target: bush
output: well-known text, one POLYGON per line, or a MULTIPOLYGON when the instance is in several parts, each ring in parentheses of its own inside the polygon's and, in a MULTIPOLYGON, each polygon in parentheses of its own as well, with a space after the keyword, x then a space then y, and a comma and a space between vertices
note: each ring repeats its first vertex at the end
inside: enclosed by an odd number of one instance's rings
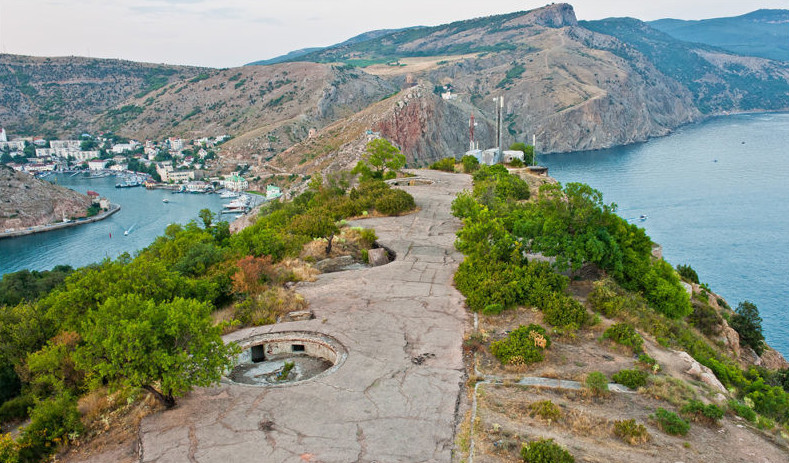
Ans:
POLYGON ((491 343, 490 350, 492 354, 496 357, 504 364, 528 364, 542 361, 544 357, 543 351, 550 346, 550 340, 544 328, 538 325, 531 324, 526 327, 520 326, 509 334, 505 339, 491 343))
POLYGON ((463 168, 464 173, 470 174, 474 172, 479 168, 480 164, 477 158, 470 155, 466 155, 462 157, 461 161, 463 168))
POLYGON ((690 427, 689 423, 681 418, 675 413, 662 408, 658 408, 654 416, 657 422, 658 427, 664 432, 671 435, 679 435, 683 436, 686 435, 690 427))
POLYGON ((538 416, 545 420, 553 421, 557 420, 562 416, 562 412, 559 406, 555 405, 552 401, 548 400, 533 402, 528 406, 529 412, 529 416, 533 417, 538 416))
POLYGON ((680 413, 692 420, 697 422, 701 421, 713 424, 719 421, 724 415, 724 410, 714 404, 705 405, 701 401, 695 400, 690 400, 680 411, 680 413))
POLYGON ((602 396, 606 395, 609 391, 608 386, 608 380, 602 372, 596 371, 588 374, 585 383, 586 388, 595 396, 602 396))
POLYGON ((0 433, 0 462, 7 463, 19 463, 19 450, 18 446, 11 436, 10 434, 4 434, 0 433))
POLYGON ((755 411, 747 405, 743 403, 733 399, 728 402, 729 409, 735 413, 735 414, 752 423, 755 423, 757 419, 757 415, 755 411))
POLYGON ((75 400, 65 395, 54 399, 39 402, 32 411, 30 424, 23 429, 19 440, 20 448, 20 460, 26 462, 37 462, 54 453, 60 444, 75 438, 83 431, 83 427, 75 400))
POLYGON ((388 191, 375 201, 375 210, 384 215, 397 215, 414 209, 415 205, 414 198, 404 190, 393 189, 388 191))
POLYGON ((626 386, 631 389, 637 389, 645 386, 649 375, 645 371, 632 369, 634 370, 625 369, 618 372, 612 376, 613 381, 626 386))
POLYGON ((25 395, 16 397, 5 402, 0 408, 0 423, 19 420, 25 420, 28 416, 28 411, 34 404, 33 396, 23 396, 25 395))
POLYGON ((617 323, 612 325, 604 331, 603 338, 605 339, 609 339, 614 342, 631 348, 636 353, 642 352, 643 340, 639 334, 635 330, 632 325, 625 323, 617 323))
POLYGON ((627 420, 619 420, 614 422, 614 434, 624 441, 632 445, 640 444, 649 441, 651 437, 644 425, 636 423, 635 419, 631 419, 627 420))
POLYGON ((699 280, 697 272, 689 265, 677 265, 676 269, 682 279, 692 283, 699 284, 699 280))
POLYGON ((643 353, 638 355, 638 363, 650 369, 653 373, 657 373, 661 368, 657 361, 646 353, 643 353))
POLYGON ((429 166, 430 169, 448 172, 455 172, 455 159, 451 157, 447 157, 435 162, 429 166))
POLYGON ((557 293, 549 298, 543 309, 544 320, 552 325, 559 327, 573 329, 577 329, 587 324, 589 319, 587 311, 582 304, 570 296, 561 293, 557 293))
POLYGON ((693 306, 693 312, 689 315, 687 320, 701 332, 708 336, 716 335, 720 330, 723 320, 716 310, 703 302, 698 302, 694 301, 693 306))
POLYGON ((521 451, 521 456, 524 462, 529 463, 574 463, 575 459, 569 452, 554 442, 553 439, 541 439, 524 445, 521 451))

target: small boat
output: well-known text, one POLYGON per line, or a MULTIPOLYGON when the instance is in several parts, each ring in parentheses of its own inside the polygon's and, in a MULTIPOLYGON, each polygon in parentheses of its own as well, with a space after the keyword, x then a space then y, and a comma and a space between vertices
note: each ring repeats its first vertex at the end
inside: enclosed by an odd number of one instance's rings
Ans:
POLYGON ((645 215, 640 215, 639 218, 640 221, 643 221, 647 220, 648 217, 645 215))
POLYGON ((128 236, 129 234, 129 230, 125 230, 127 231, 124 231, 124 236, 128 236))
POLYGON ((164 203, 169 203, 169 200, 166 198, 165 198, 161 201, 164 203))
POLYGON ((230 191, 225 191, 220 194, 220 198, 225 199, 236 198, 240 195, 236 192, 230 191))

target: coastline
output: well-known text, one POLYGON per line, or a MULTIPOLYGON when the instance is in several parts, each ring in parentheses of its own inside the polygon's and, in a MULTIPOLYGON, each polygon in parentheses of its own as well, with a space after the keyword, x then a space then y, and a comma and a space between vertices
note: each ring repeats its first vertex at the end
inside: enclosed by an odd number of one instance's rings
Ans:
POLYGON ((111 204, 109 210, 100 213, 92 217, 77 220, 70 222, 63 222, 52 224, 40 225, 20 230, 15 230, 7 232, 4 231, 0 232, 0 239, 13 238, 51 231, 100 221, 118 212, 122 208, 117 204, 111 204))

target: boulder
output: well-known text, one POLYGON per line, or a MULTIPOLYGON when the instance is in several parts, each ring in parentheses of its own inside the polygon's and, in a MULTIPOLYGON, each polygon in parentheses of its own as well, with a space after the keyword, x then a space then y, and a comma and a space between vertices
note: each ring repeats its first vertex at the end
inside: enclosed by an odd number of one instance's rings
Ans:
POLYGON ((326 259, 322 260, 316 263, 314 267, 318 270, 323 273, 328 273, 338 271, 345 267, 353 264, 354 260, 352 256, 339 256, 341 257, 326 259))
POLYGON ((293 311, 288 313, 282 317, 281 322, 306 321, 310 320, 314 318, 314 313, 310 310, 304 310, 300 311, 293 311))
POLYGON ((684 372, 687 374, 696 378, 711 387, 723 393, 727 393, 728 391, 709 368, 703 365, 702 365, 685 352, 682 351, 677 353, 679 357, 689 364, 689 368, 684 372))
POLYGON ((374 267, 385 265, 389 263, 389 257, 387 251, 383 248, 376 248, 368 250, 368 260, 370 265, 374 267))

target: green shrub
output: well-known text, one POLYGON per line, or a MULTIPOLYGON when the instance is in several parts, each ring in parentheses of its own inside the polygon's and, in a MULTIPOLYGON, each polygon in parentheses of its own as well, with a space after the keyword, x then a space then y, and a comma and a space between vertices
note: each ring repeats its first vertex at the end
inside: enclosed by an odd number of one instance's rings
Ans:
POLYGON ((593 395, 598 396, 602 396, 607 395, 609 391, 608 386, 608 379, 602 372, 596 371, 588 374, 585 381, 585 386, 593 395))
POLYGON ((492 354, 496 357, 504 364, 528 364, 542 361, 544 357, 543 351, 550 347, 550 339, 543 327, 533 324, 526 326, 521 325, 510 333, 505 339, 491 343, 490 350, 492 354))
POLYGON ((429 166, 430 169, 448 172, 455 172, 455 159, 451 157, 447 157, 435 162, 429 166))
POLYGON ((657 361, 646 353, 643 353, 638 355, 638 363, 650 369, 654 373, 660 372, 660 366, 657 361))
POLYGON ((563 328, 576 329, 588 324, 589 317, 587 312, 583 305, 572 297, 561 293, 557 293, 550 297, 543 308, 544 320, 552 325, 563 328))
POLYGON ((632 325, 625 323, 615 323, 603 332, 603 339, 609 339, 614 342, 631 348, 636 353, 642 352, 643 340, 639 334, 635 330, 632 325))
POLYGON ((575 459, 569 452, 554 442, 553 439, 541 439, 524 445, 521 451, 521 456, 524 462, 529 463, 574 463, 575 459))
POLYGON ((483 314, 488 315, 497 315, 501 313, 505 308, 502 304, 496 303, 492 304, 490 304, 484 307, 482 311, 483 314))
POLYGON ((612 380, 617 383, 624 385, 631 389, 637 389, 645 386, 649 375, 645 372, 641 370, 630 369, 626 369, 618 372, 612 376, 612 380))
POLYGON ((414 209, 415 205, 414 198, 405 191, 397 189, 391 189, 385 193, 375 201, 375 210, 384 215, 397 215, 414 209))
POLYGON ((679 264, 681 265, 677 265, 676 269, 682 279, 692 283, 699 284, 699 280, 697 272, 689 265, 683 265, 679 264))
POLYGON ((10 434, 4 434, 0 433, 0 462, 7 463, 19 463, 19 450, 18 446, 10 434))
POLYGON ((519 168, 524 166, 524 162, 518 158, 513 158, 510 163, 510 166, 515 168, 519 168))
POLYGON ((644 425, 636 423, 635 419, 631 419, 627 420, 619 420, 614 422, 614 434, 624 441, 632 445, 637 445, 649 441, 651 437, 644 425))
POLYGON ((735 413, 735 414, 752 423, 755 423, 757 419, 757 415, 755 411, 747 405, 737 400, 731 399, 728 403, 729 409, 735 413))
POLYGON ((20 460, 24 462, 37 462, 54 453, 61 443, 65 443, 75 438, 83 431, 83 427, 75 400, 65 395, 54 399, 39 402, 32 411, 30 424, 23 428, 19 441, 20 447, 20 460))
POLYGON ((717 311, 706 303, 695 301, 693 303, 693 312, 688 316, 687 320, 701 332, 709 337, 717 334, 721 327, 723 319, 717 311))
POLYGON ((654 416, 657 422, 658 427, 664 432, 671 435, 680 435, 682 436, 686 435, 690 427, 689 423, 681 418, 675 413, 662 408, 658 408, 654 416))
POLYGON ((28 416, 28 411, 34 404, 33 396, 26 396, 24 395, 16 397, 5 402, 0 407, 0 423, 19 420, 25 420, 28 416))
POLYGON ((463 168, 464 173, 470 174, 474 172, 479 168, 480 164, 477 158, 470 155, 466 155, 462 157, 461 161, 463 168))
POLYGON ((558 420, 562 416, 562 412, 561 408, 548 399, 543 401, 533 402, 528 406, 529 412, 529 416, 533 417, 537 416, 545 420, 554 421, 558 420))
POLYGON ((714 404, 705 405, 701 401, 695 400, 690 400, 687 404, 683 406, 680 412, 683 415, 694 421, 701 421, 711 423, 717 423, 725 414, 724 410, 714 404))

